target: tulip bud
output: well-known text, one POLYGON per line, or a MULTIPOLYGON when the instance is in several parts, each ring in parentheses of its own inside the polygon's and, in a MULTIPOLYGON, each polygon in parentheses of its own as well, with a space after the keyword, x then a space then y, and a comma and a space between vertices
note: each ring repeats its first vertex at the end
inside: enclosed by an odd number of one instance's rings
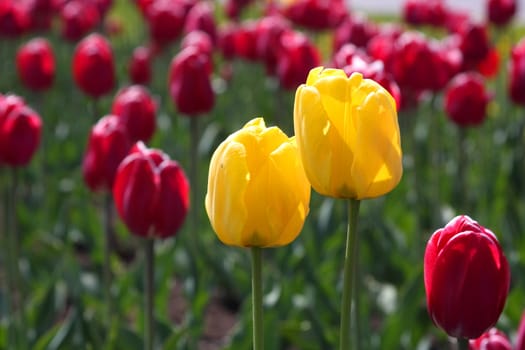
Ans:
POLYGON ((147 14, 146 19, 149 27, 151 39, 157 44, 161 46, 165 46, 174 41, 180 36, 182 32, 186 14, 182 3, 178 1, 168 0, 157 0, 147 7, 147 14))
POLYGON ((17 53, 16 60, 17 72, 23 84, 30 89, 37 91, 49 89, 48 88, 52 85, 55 72, 55 58, 51 47, 48 41, 42 38, 35 38, 20 47, 17 53))
POLYGON ((118 116, 121 120, 126 128, 132 142, 141 141, 148 142, 152 137, 156 127, 156 115, 157 105, 147 89, 139 85, 132 85, 119 91, 113 102, 112 109, 112 113, 118 116))
POLYGON ((91 130, 82 167, 84 180, 89 188, 93 191, 105 190, 106 191, 111 191, 118 166, 128 153, 132 145, 127 131, 120 118, 114 115, 107 115, 98 121, 96 125, 91 130))
POLYGON ((519 41, 512 49, 510 58, 509 69, 508 85, 509 95, 512 101, 516 104, 525 105, 525 38, 519 41))
POLYGON ((491 231, 481 226, 467 216, 458 216, 448 223, 445 227, 434 232, 427 245, 424 258, 424 281, 426 293, 428 312, 434 323, 452 337, 474 339, 479 337, 496 323, 503 309, 509 289, 510 279, 509 265, 496 237, 491 231))
POLYGON ((274 247, 288 244, 296 238, 302 229, 305 219, 309 212, 310 186, 304 172, 294 138, 289 138, 277 127, 266 128, 263 118, 256 118, 249 122, 240 130, 234 133, 221 143, 213 155, 210 164, 208 179, 208 188, 205 201, 206 210, 212 226, 218 237, 225 244, 244 247, 274 247))
POLYGON ((168 83, 169 87, 169 93, 179 112, 188 115, 195 115, 208 112, 214 107, 215 98, 210 79, 210 75, 212 71, 211 61, 210 57, 193 46, 190 46, 175 56, 171 63, 168 83))
POLYGON ((27 6, 23 2, 7 1, 0 1, 0 37, 17 37, 25 33, 29 29, 31 22, 30 14, 27 6))
POLYGON ((75 42, 79 40, 95 28, 100 21, 100 15, 97 7, 95 3, 90 1, 73 0, 64 4, 60 11, 61 29, 61 36, 68 41, 75 42))
POLYGON ((516 0, 487 0, 487 15, 490 22, 498 26, 503 26, 509 23, 512 19, 516 13, 517 7, 516 0))
POLYGON ((134 49, 128 67, 128 74, 130 79, 132 83, 146 85, 150 83, 152 74, 151 69, 151 50, 145 47, 141 46, 134 49))
POLYGON ((0 163, 4 163, 13 167, 18 167, 27 165, 40 144, 42 123, 39 115, 34 111, 23 104, 17 104, 5 105, 10 103, 5 96, 0 99, 0 163))
POLYGON ((325 1, 311 0, 299 0, 295 1, 288 1, 283 10, 283 14, 294 23, 312 30, 321 30, 335 28, 347 15, 347 9, 344 1, 340 0, 325 1))
POLYGON ((504 333, 500 331, 495 328, 491 328, 490 330, 482 334, 482 336, 474 340, 470 340, 469 345, 469 350, 513 350, 510 342, 504 333))
POLYGON ((73 76, 76 84, 82 91, 93 98, 97 98, 110 92, 113 88, 115 84, 115 74, 113 54, 109 42, 102 36, 98 34, 92 34, 80 41, 75 50, 73 56, 73 76))
POLYGON ((200 2, 193 6, 188 13, 184 26, 184 31, 187 35, 193 31, 199 30, 204 32, 208 34, 214 46, 217 41, 217 31, 215 22, 214 17, 214 10, 211 4, 207 2, 200 2))
POLYGON ((296 89, 301 83, 305 81, 309 71, 320 64, 321 60, 320 52, 308 38, 308 37, 298 32, 288 31, 281 36, 279 51, 277 53, 277 73, 281 86, 286 89, 296 89))
POLYGON ((353 73, 349 78, 341 69, 325 69, 318 67, 310 71, 306 83, 299 86, 296 92, 294 106, 294 127, 298 146, 306 173, 314 189, 321 194, 338 198, 346 198, 361 199, 377 197, 389 192, 399 183, 402 173, 402 156, 395 100, 384 88, 374 81, 363 78, 360 73, 353 73))
POLYGON ((181 50, 191 46, 195 46, 199 51, 208 55, 211 56, 213 52, 214 46, 213 42, 209 35, 205 32, 200 30, 193 30, 183 37, 181 44, 181 50))
POLYGON ((450 82, 445 91, 444 102, 444 108, 447 115, 452 121, 462 127, 479 125, 486 119, 486 109, 491 97, 486 91, 483 78, 480 74, 472 72, 468 72, 459 74, 450 82))
POLYGON ((172 160, 164 153, 159 150, 146 148, 142 142, 138 142, 132 149, 129 155, 123 160, 118 168, 113 189, 113 195, 118 214, 133 234, 144 237, 166 238, 175 235, 183 223, 188 211, 189 203, 189 183, 183 170, 176 161, 172 160))

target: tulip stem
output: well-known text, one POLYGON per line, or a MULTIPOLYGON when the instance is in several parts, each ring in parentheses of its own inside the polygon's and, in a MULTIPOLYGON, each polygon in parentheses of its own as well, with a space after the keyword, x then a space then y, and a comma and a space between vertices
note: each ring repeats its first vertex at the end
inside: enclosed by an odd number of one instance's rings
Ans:
POLYGON ((465 338, 458 338, 458 350, 469 350, 469 339, 465 338))
POLYGON ((199 220, 198 211, 200 207, 197 203, 199 203, 198 168, 198 152, 199 136, 198 117, 190 117, 190 165, 190 174, 191 196, 191 212, 192 236, 194 240, 195 248, 199 249, 197 240, 199 236, 197 232, 199 220))
MULTIPOLYGON (((358 245, 357 224, 360 201, 353 199, 349 199, 348 208, 348 221, 343 276, 343 287, 341 312, 340 335, 340 350, 349 350, 351 345, 350 339, 351 321, 352 301, 352 297, 354 278, 356 271, 358 245)), ((356 344, 361 343, 357 339, 356 344)))
POLYGON ((17 226, 17 217, 16 213, 17 199, 18 176, 16 168, 11 169, 11 185, 8 192, 7 215, 7 247, 8 251, 7 255, 8 259, 8 271, 10 276, 8 278, 9 283, 10 309, 10 313, 13 317, 14 327, 13 333, 16 344, 22 348, 26 348, 24 331, 25 333, 23 306, 24 308, 23 292, 21 282, 19 264, 20 242, 17 226))
POLYGON ((262 252, 260 247, 251 247, 252 257, 252 302, 253 324, 253 350, 263 350, 263 320, 262 297, 262 252))
POLYGON ((147 238, 144 243, 144 256, 145 260, 144 283, 145 320, 144 333, 144 350, 153 350, 154 338, 154 297, 154 240, 151 238, 147 238))
POLYGON ((103 270, 104 288, 108 326, 111 327, 113 314, 113 303, 111 293, 112 282, 111 265, 111 259, 113 220, 113 205, 111 192, 105 195, 104 202, 104 233, 105 237, 104 254, 103 270))

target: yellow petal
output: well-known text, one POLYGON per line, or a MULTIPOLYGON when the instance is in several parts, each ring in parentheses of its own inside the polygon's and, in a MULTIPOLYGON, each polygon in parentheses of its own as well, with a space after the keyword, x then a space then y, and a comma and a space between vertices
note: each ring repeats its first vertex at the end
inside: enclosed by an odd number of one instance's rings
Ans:
POLYGON ((294 107, 294 127, 296 136, 296 140, 306 174, 313 188, 321 194, 330 195, 329 185, 332 160, 332 149, 330 139, 326 136, 331 128, 331 124, 321 102, 318 91, 313 87, 302 85, 296 91, 294 107))
POLYGON ((208 183, 208 189, 205 201, 206 210, 212 226, 218 237, 223 243, 231 245, 241 245, 241 234, 246 223, 247 217, 247 212, 244 201, 246 189, 249 177, 245 148, 242 144, 232 141, 230 137, 222 143, 213 155, 210 164, 208 183))
POLYGON ((402 172, 402 159, 396 109, 395 104, 386 91, 381 88, 367 95, 362 104, 356 111, 357 115, 357 150, 352 170, 352 177, 356 180, 357 199, 376 197, 385 194, 390 191, 399 183, 402 172))

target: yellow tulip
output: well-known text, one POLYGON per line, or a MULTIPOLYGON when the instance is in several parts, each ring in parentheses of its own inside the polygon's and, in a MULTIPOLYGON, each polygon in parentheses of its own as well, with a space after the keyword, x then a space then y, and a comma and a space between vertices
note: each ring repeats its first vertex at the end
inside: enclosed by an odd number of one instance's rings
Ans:
POLYGON ((277 127, 266 128, 263 118, 256 118, 249 122, 240 130, 234 133, 221 143, 211 158, 205 207, 212 226, 218 237, 224 244, 245 247, 274 247, 289 244, 298 236, 308 213, 311 187, 305 174, 294 137, 289 138, 277 127))
POLYGON ((294 127, 298 146, 307 176, 313 188, 321 194, 339 198, 363 199, 377 197, 389 192, 399 183, 402 175, 402 154, 395 101, 389 93, 375 81, 363 78, 361 74, 355 72, 348 78, 343 70, 318 67, 310 71, 306 83, 298 87, 295 97, 294 112, 294 127))

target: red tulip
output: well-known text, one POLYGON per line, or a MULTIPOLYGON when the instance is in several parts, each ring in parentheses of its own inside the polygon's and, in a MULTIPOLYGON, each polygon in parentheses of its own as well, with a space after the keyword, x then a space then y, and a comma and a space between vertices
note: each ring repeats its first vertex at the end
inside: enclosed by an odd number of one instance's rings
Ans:
POLYGON ((482 61, 486 58, 490 51, 491 46, 486 28, 484 25, 467 22, 458 30, 459 38, 459 48, 463 55, 463 70, 473 69, 482 61))
POLYGON ((95 3, 90 1, 76 0, 68 1, 61 9, 60 14, 61 23, 62 25, 61 34, 63 38, 72 42, 78 41, 91 31, 99 24, 101 19, 99 11, 95 3))
POLYGON ((351 16, 353 17, 348 17, 336 28, 334 35, 334 42, 333 46, 335 52, 345 44, 350 43, 358 47, 366 48, 369 40, 377 34, 378 30, 375 24, 360 16, 351 16))
POLYGON ((508 24, 512 19, 516 13, 517 9, 517 5, 515 0, 487 0, 487 16, 490 22, 498 26, 502 26, 508 24))
POLYGON ((210 37, 206 32, 199 30, 194 30, 185 35, 181 43, 181 50, 182 50, 190 46, 195 46, 199 51, 211 56, 213 52, 214 45, 210 37))
MULTIPOLYGON (((254 61, 259 58, 257 50, 257 23, 253 21, 247 21, 240 26, 233 29, 232 37, 232 42, 234 50, 235 55, 239 57, 250 61, 254 61)), ((227 38, 223 38, 223 42, 224 40, 227 38)))
POLYGON ((403 9, 403 17, 406 22, 413 25, 426 25, 441 26, 445 23, 448 12, 441 0, 408 0, 404 2, 403 9))
POLYGON ((176 161, 172 160, 165 154, 159 150, 146 148, 142 142, 138 142, 127 157, 123 160, 118 168, 113 189, 113 195, 118 214, 133 234, 144 237, 166 238, 175 235, 183 223, 188 211, 189 203, 189 183, 183 170, 176 161))
POLYGON ((84 180, 88 187, 93 191, 111 191, 118 166, 128 153, 132 144, 126 129, 120 118, 114 115, 107 115, 98 121, 97 123, 91 130, 82 166, 84 180))
POLYGON ((403 32, 402 28, 396 25, 384 25, 386 26, 379 27, 377 35, 371 38, 368 43, 366 49, 368 53, 372 58, 380 60, 384 62, 385 66, 390 71, 392 57, 394 56, 396 45, 397 40, 403 32))
POLYGON ((309 39, 305 35, 298 32, 288 31, 281 36, 281 42, 280 49, 277 55, 277 74, 280 83, 283 88, 292 90, 297 88, 301 84, 305 82, 309 72, 313 68, 320 65, 321 61, 321 56, 319 51, 309 39))
POLYGON ((27 165, 40 144, 42 123, 39 115, 34 111, 25 105, 20 98, 14 97, 4 96, 0 98, 0 162, 13 167, 18 167, 27 165))
POLYGON ((249 4, 253 2, 253 0, 226 0, 225 6, 224 4, 226 14, 230 19, 237 20, 239 17, 244 8, 248 6, 249 4))
POLYGON ((390 61, 391 67, 387 66, 402 89, 410 89, 414 91, 438 91, 444 87, 454 73, 450 62, 449 51, 441 50, 440 45, 436 42, 427 40, 423 35, 415 32, 406 32, 401 35, 396 42, 395 50, 390 61))
POLYGON ((211 84, 210 77, 212 70, 210 57, 196 48, 191 46, 183 50, 175 56, 171 63, 168 83, 169 87, 169 93, 179 112, 188 115, 195 115, 208 112, 214 107, 215 97, 211 84))
POLYGON ((522 314, 520 323, 517 332, 516 345, 515 350, 525 350, 525 310, 522 314))
POLYGON ((33 0, 28 2, 30 17, 30 30, 34 31, 41 30, 49 30, 51 27, 53 14, 54 16, 54 10, 55 10, 53 5, 52 0, 33 0))
POLYGON ((474 340, 470 340, 469 345, 469 350, 513 350, 510 342, 504 333, 500 331, 495 328, 491 328, 490 330, 486 332, 480 337, 474 340))
POLYGON ((55 60, 52 48, 48 41, 43 38, 35 38, 20 47, 17 53, 16 60, 17 72, 23 84, 30 89, 38 91, 48 89, 52 85, 55 73, 55 60))
POLYGON ((24 3, 12 0, 0 1, 0 37, 16 37, 21 35, 29 29, 30 25, 30 17, 29 8, 24 3))
POLYGON ((102 36, 98 34, 92 34, 80 41, 75 49, 73 57, 73 76, 76 84, 83 92, 92 97, 97 98, 110 92, 113 88, 115 84, 115 72, 113 55, 111 47, 108 41, 102 36))
POLYGON ((496 323, 503 309, 509 288, 510 280, 509 265, 495 235, 489 230, 481 226, 467 216, 458 216, 448 223, 445 227, 434 232, 427 245, 424 258, 424 281, 426 293, 428 312, 434 323, 452 337, 476 339, 496 323))
POLYGON ((214 16, 214 10, 211 4, 207 2, 200 2, 193 6, 187 15, 184 27, 184 32, 187 34, 193 31, 198 30, 202 31, 208 34, 214 46, 217 41, 217 31, 214 16))
POLYGON ((281 47, 281 37, 284 33, 292 30, 290 23, 282 17, 277 15, 263 17, 256 23, 256 36, 255 45, 258 59, 263 61, 265 65, 267 73, 271 75, 275 75, 279 51, 281 47))
POLYGON ((217 45, 220 52, 225 59, 229 60, 233 59, 236 55, 235 40, 235 36, 238 29, 236 25, 231 24, 227 24, 219 28, 218 35, 218 41, 217 45))
POLYGON ((446 88, 444 95, 444 108, 447 115, 452 121, 462 127, 480 125, 485 119, 487 106, 492 96, 485 90, 484 79, 479 73, 471 72, 458 74, 449 84, 446 88))
POLYGON ((157 105, 150 93, 145 87, 138 85, 133 85, 120 90, 114 99, 111 112, 119 117, 125 126, 132 142, 141 141, 148 142, 152 137, 156 127, 156 117, 157 105))
POLYGON ((329 1, 325 0, 296 0, 285 6, 282 12, 286 17, 296 24, 314 30, 321 30, 334 28, 347 16, 348 12, 344 0, 333 0, 329 1))
POLYGON ((130 59, 128 66, 128 74, 130 79, 132 83, 137 84, 147 85, 150 83, 152 74, 151 70, 151 66, 152 54, 150 49, 144 46, 140 46, 135 48, 130 59))
POLYGON ((509 83, 508 88, 510 97, 513 102, 520 105, 525 105, 525 38, 517 43, 512 49, 510 58, 509 71, 509 83))
POLYGON ((184 7, 180 1, 172 0, 155 0, 147 9, 146 17, 151 39, 160 46, 164 46, 176 40, 182 33, 184 23, 186 14, 184 7))

